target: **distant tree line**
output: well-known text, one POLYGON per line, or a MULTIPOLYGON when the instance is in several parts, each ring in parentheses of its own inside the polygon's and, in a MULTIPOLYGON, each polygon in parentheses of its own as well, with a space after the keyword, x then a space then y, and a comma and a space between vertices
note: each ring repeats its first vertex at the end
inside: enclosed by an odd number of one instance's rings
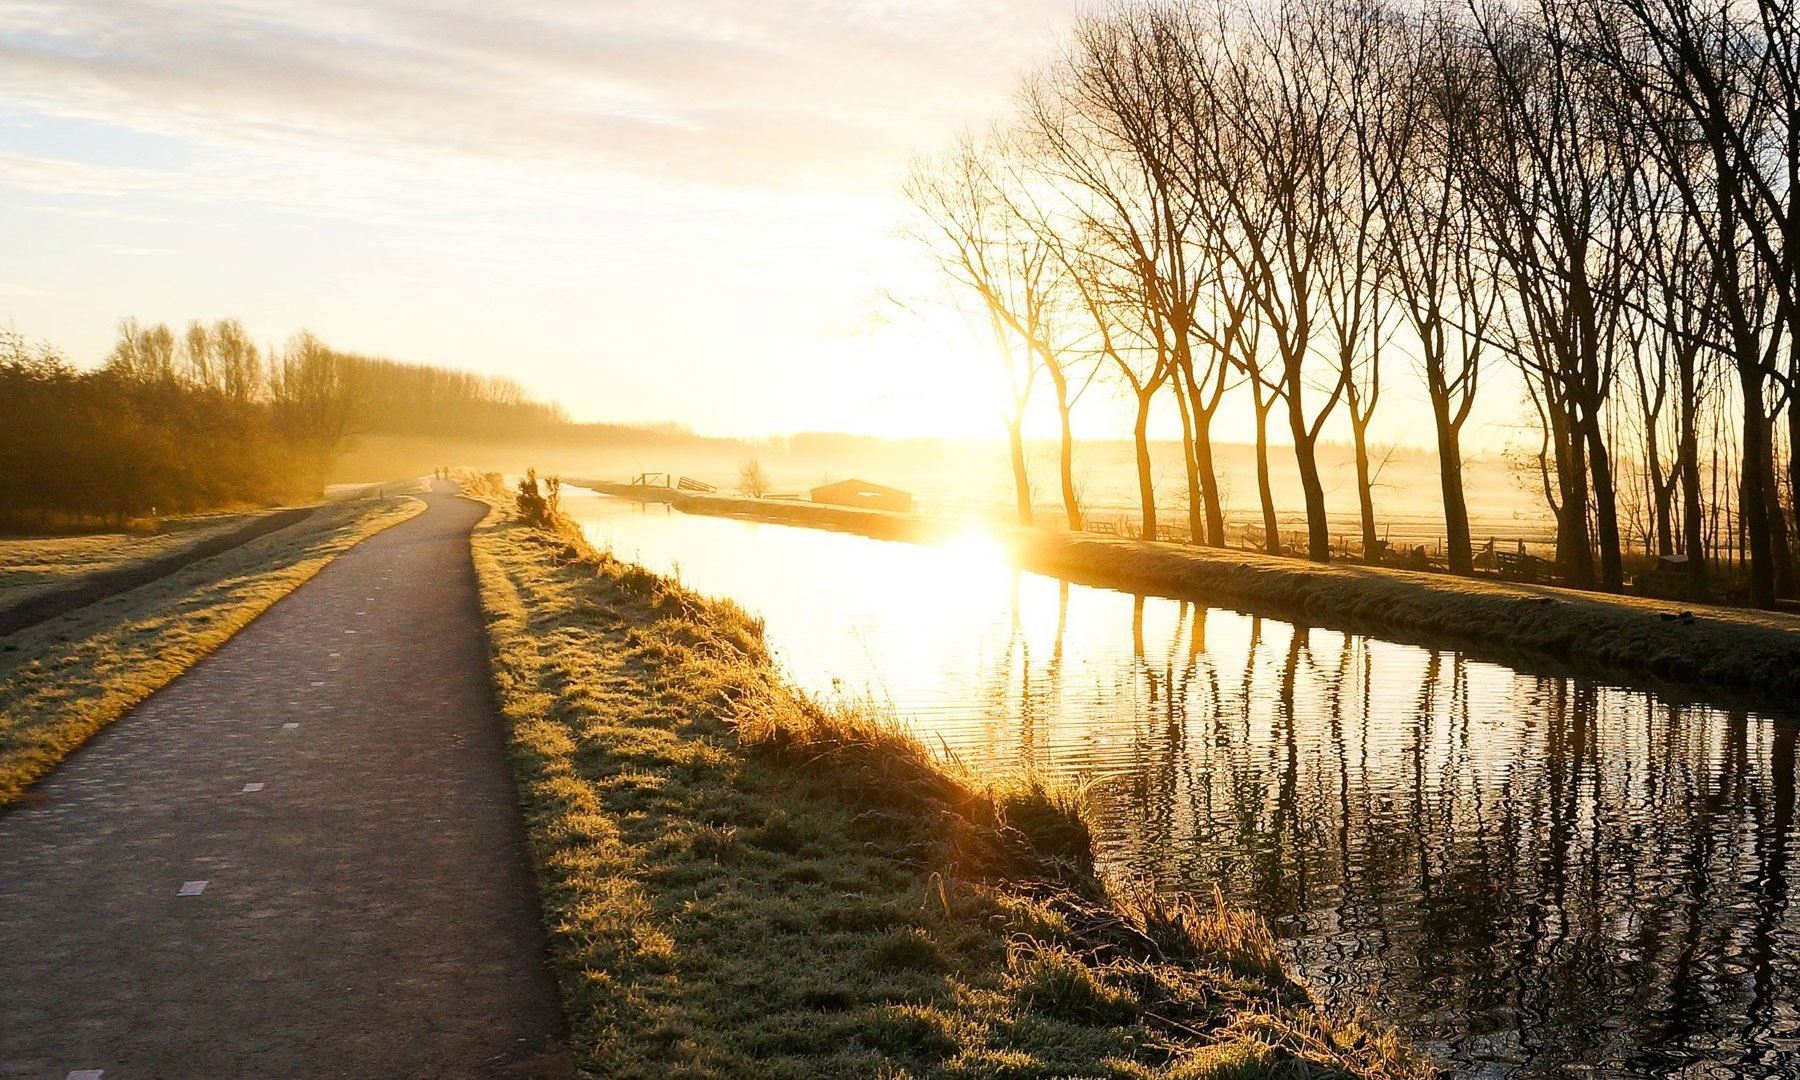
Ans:
POLYGON ((367 432, 472 435, 522 434, 567 421, 558 408, 531 401, 513 381, 341 352, 302 330, 282 346, 257 347, 238 320, 190 323, 183 333, 126 319, 103 365, 80 371, 48 345, 31 343, 15 331, 0 332, 0 523, 21 527, 120 521, 152 512, 177 513, 316 495, 331 461, 351 435, 367 432))
POLYGON ((992 331, 1012 387, 1007 412, 1021 516, 1032 507, 1020 433, 1027 409, 1049 404, 1062 420, 1061 496, 1070 526, 1082 524, 1071 464, 1070 408, 1090 382, 1114 386, 1133 411, 1142 535, 1156 538, 1160 522, 1146 434, 1153 408, 1172 404, 1182 423, 1189 532, 1200 543, 1227 542, 1211 432, 1222 409, 1243 409, 1255 422, 1263 544, 1281 550, 1269 480, 1270 423, 1291 442, 1308 520, 1304 554, 1322 562, 1332 555, 1316 447, 1329 421, 1349 428, 1364 554, 1381 550, 1369 439, 1396 378, 1416 378, 1430 407, 1450 569, 1467 573, 1476 561, 1462 479, 1463 432, 1479 393, 1504 384, 1538 438, 1526 464, 1556 522, 1556 568, 1571 584, 1621 589, 1631 557, 1673 556, 1694 591, 1730 586, 1762 605, 1796 593, 1795 506, 1800 474, 1800 22, 1786 0, 1536 0, 1415 4, 1402 0, 1175 0, 1126 6, 1083 19, 1062 54, 1025 81, 1007 118, 917 165, 908 184, 922 238, 992 331))

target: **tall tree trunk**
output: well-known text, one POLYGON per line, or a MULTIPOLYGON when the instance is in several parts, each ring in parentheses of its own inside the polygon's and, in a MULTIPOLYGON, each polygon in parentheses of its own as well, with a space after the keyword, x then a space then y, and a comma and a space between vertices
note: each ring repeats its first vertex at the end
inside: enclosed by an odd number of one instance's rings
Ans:
POLYGON ((1147 431, 1152 395, 1140 392, 1134 428, 1134 439, 1141 511, 1141 539, 1156 540, 1156 509, 1152 465, 1149 451, 1147 431))
POLYGON ((1193 424, 1188 401, 1178 382, 1173 389, 1182 426, 1182 445, 1187 487, 1187 512, 1190 541, 1198 541, 1203 534, 1202 503, 1193 424))
POLYGON ((1082 516, 1073 478, 1073 440, 1071 420, 1072 405, 1069 401, 1067 379, 1058 365, 1045 364, 1051 376, 1060 428, 1059 463, 1059 475, 1063 504, 1069 529, 1078 532, 1082 529, 1082 516))
POLYGON ((1022 432, 1022 418, 1007 421, 1011 463, 1015 482, 1017 518, 1020 524, 1029 525, 1033 524, 1033 516, 1029 476, 1026 462, 1022 432))
POLYGON ((1673 529, 1675 477, 1671 475, 1657 484, 1655 495, 1656 533, 1655 542, 1657 556, 1669 556, 1675 553, 1673 529))
POLYGON ((1364 561, 1372 561, 1379 543, 1376 531, 1375 515, 1372 498, 1372 482, 1367 444, 1368 417, 1358 420, 1353 406, 1351 410, 1351 417, 1364 561))
POLYGON ((1609 454, 1599 420, 1597 401, 1592 408, 1584 409, 1583 429, 1588 445, 1588 459, 1592 476, 1601 564, 1601 587, 1609 592, 1623 589, 1622 553, 1616 506, 1616 495, 1609 454))
POLYGON ((1752 355, 1749 359, 1739 358, 1740 391, 1743 405, 1742 446, 1743 457, 1740 472, 1740 520, 1750 550, 1748 568, 1752 603, 1762 607, 1772 607, 1776 595, 1767 496, 1764 484, 1770 452, 1768 441, 1769 424, 1762 407, 1762 371, 1752 355))
POLYGON ((1272 493, 1267 434, 1268 419, 1273 405, 1272 398, 1267 405, 1257 400, 1255 407, 1257 412, 1255 445, 1259 499, 1263 518, 1264 550, 1270 554, 1278 555, 1282 553, 1279 529, 1272 493))
POLYGON ((1773 459, 1775 451, 1774 422, 1771 418, 1768 436, 1769 456, 1764 462, 1763 488, 1767 502, 1767 515, 1775 590, 1777 596, 1790 596, 1794 594, 1794 573, 1786 519, 1782 504, 1776 470, 1773 459))
MULTIPOLYGON (((1216 470, 1210 433, 1210 425, 1218 405, 1219 397, 1216 393, 1210 407, 1204 406, 1198 384, 1189 376, 1188 391, 1191 402, 1191 413, 1194 419, 1194 461, 1199 480, 1205 523, 1204 543, 1213 547, 1222 547, 1226 544, 1222 502, 1216 470)), ((1202 535, 1196 531, 1193 539, 1202 543, 1202 535)), ((1221 387, 1223 367, 1221 363, 1221 387)))
POLYGON ((1433 392, 1431 398, 1440 464, 1440 480, 1446 535, 1446 551, 1450 570, 1454 573, 1469 574, 1473 568, 1473 557, 1468 514, 1463 481, 1459 431, 1450 414, 1448 398, 1443 393, 1433 392))
POLYGON ((1322 484, 1317 467, 1315 442, 1307 426, 1297 387, 1292 387, 1287 395, 1289 422, 1302 489, 1307 521, 1308 541, 1308 558, 1317 562, 1328 562, 1330 558, 1330 540, 1322 484))
POLYGON ((1594 583, 1593 557, 1587 529, 1587 473, 1585 443, 1561 399, 1551 398, 1547 411, 1551 420, 1559 489, 1562 499, 1558 515, 1557 559, 1567 583, 1577 587, 1591 587, 1594 583))
POLYGON ((1675 481, 1673 468, 1666 476, 1663 471, 1656 422, 1646 419, 1646 432, 1645 469, 1653 519, 1646 531, 1646 550, 1650 551, 1653 542, 1655 555, 1664 556, 1673 554, 1672 515, 1673 488, 1675 481))
POLYGON ((1690 586, 1696 597, 1702 596, 1706 587, 1707 569, 1700 469, 1698 457, 1697 402, 1691 357, 1680 368, 1682 394, 1679 409, 1676 468, 1682 495, 1683 543, 1690 586))
POLYGON ((1225 524, 1223 519, 1222 500, 1217 477, 1210 435, 1205 424, 1196 424, 1195 451, 1196 468, 1200 478, 1205 522, 1204 544, 1217 548, 1226 546, 1225 524))
MULTIPOLYGON (((1787 408, 1787 427, 1789 438, 1789 455, 1787 463, 1787 471, 1789 486, 1787 506, 1793 509, 1796 529, 1800 529, 1800 410, 1791 390, 1787 408)), ((1800 389, 1800 369, 1795 368, 1800 362, 1800 358, 1790 361, 1790 368, 1796 389, 1800 389)), ((1800 348, 1800 338, 1794 342, 1794 348, 1800 348)), ((1777 499, 1777 506, 1781 505, 1781 500, 1777 499)))

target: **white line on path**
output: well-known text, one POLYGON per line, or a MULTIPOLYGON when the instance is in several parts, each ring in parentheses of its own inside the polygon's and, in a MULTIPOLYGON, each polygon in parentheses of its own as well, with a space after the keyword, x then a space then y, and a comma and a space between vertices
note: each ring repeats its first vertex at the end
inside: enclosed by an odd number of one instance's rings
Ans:
POLYGON ((252 782, 244 784, 242 791, 246 793, 258 792, 264 790, 265 784, 261 782, 252 782))
POLYGON ((183 882, 178 892, 178 896, 185 897, 202 895, 209 882, 205 880, 183 882))
POLYGON ((80 1069, 70 1071, 67 1075, 67 1080, 102 1080, 104 1070, 96 1069, 80 1069))
POLYGON ((295 730, 300 726, 298 722, 287 722, 282 725, 283 730, 295 730))

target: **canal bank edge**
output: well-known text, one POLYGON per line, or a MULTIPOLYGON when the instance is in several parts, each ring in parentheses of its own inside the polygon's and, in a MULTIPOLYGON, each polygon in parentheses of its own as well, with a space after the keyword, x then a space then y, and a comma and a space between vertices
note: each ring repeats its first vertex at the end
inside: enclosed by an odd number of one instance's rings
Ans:
POLYGON ((1391 1032, 1328 1014, 1283 969, 1266 927, 1218 903, 1171 900, 1095 877, 1088 829, 1068 797, 1030 785, 983 787, 880 719, 821 708, 780 680, 761 642, 761 626, 733 604, 702 599, 669 580, 597 552, 574 531, 527 528, 492 488, 481 493, 494 509, 472 538, 501 702, 575 1054, 596 1075, 1276 1077, 1306 1072, 1364 1079, 1430 1077, 1434 1070, 1391 1032))
MULTIPOLYGON (((1322 564, 1243 551, 1099 537, 1012 526, 993 529, 1019 567, 1084 584, 1219 606, 1329 629, 1374 635, 1427 647, 1457 648, 1501 661, 1536 660, 1563 672, 1649 684, 1693 695, 1719 692, 1762 708, 1781 709, 1800 698, 1800 618, 1755 610, 1682 603, 1344 563, 1322 564)), ((725 497, 570 478, 569 484, 609 495, 671 505, 685 512, 851 532, 877 539, 925 543, 955 535, 961 526, 927 517, 791 501, 725 497)))

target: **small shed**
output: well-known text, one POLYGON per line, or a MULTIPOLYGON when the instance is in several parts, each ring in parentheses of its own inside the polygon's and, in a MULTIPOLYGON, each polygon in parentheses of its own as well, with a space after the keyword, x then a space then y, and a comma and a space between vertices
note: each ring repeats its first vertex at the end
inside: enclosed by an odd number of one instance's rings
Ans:
POLYGON ((857 479, 847 479, 810 489, 810 497, 813 502, 906 513, 912 511, 913 499, 910 493, 894 488, 857 479))

